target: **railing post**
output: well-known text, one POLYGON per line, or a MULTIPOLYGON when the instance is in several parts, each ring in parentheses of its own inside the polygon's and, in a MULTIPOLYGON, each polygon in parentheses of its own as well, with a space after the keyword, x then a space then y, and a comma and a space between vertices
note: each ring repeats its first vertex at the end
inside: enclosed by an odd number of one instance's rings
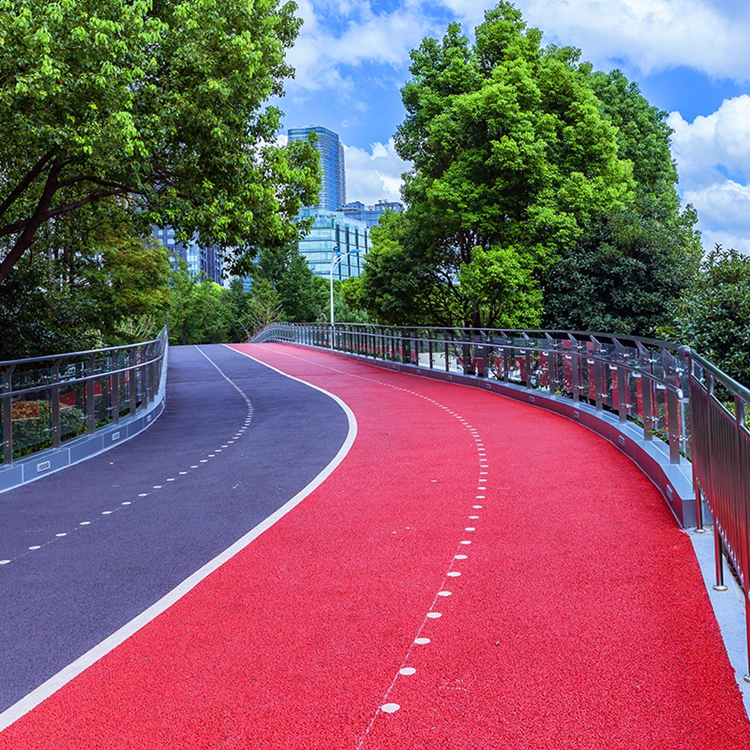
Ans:
POLYGON ((3 441, 4 465, 10 465, 13 461, 13 441, 12 418, 12 375, 16 365, 11 365, 3 372, 3 394, 2 403, 3 425, 3 441))
POLYGON ((131 349, 128 354, 128 364, 129 368, 128 373, 129 379, 128 383, 129 387, 129 410, 131 418, 136 414, 137 400, 137 373, 136 366, 137 362, 135 349, 131 349))
MULTIPOLYGON (((112 416, 114 424, 119 424, 120 418, 121 401, 120 398, 120 388, 121 374, 116 372, 113 376, 112 397, 112 416)), ((115 356, 115 370, 119 369, 120 357, 119 352, 115 356)))
POLYGON ((93 377, 95 366, 95 357, 90 357, 86 362, 84 372, 88 378, 85 382, 85 400, 87 428, 87 434, 92 435, 95 431, 95 424, 96 420, 95 409, 95 382, 93 377))
POLYGON ((50 399, 52 423, 52 432, 53 448, 61 448, 61 421, 59 391, 59 372, 62 359, 57 359, 52 368, 52 384, 50 388, 50 399))
POLYGON ((714 522, 714 538, 715 560, 715 583, 712 588, 717 591, 727 591, 727 586, 725 586, 723 565, 724 547, 717 524, 714 522))

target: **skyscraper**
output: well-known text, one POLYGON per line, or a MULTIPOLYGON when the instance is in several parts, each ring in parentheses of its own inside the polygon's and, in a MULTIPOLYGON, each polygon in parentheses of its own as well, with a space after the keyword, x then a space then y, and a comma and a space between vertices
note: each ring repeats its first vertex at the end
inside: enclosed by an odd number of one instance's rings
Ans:
POLYGON ((290 142, 307 140, 309 134, 314 131, 318 137, 314 147, 320 154, 320 162, 322 173, 321 188, 318 200, 318 205, 313 207, 329 211, 336 211, 346 203, 346 188, 344 150, 338 135, 324 127, 317 126, 301 128, 292 128, 288 130, 288 138, 290 142))

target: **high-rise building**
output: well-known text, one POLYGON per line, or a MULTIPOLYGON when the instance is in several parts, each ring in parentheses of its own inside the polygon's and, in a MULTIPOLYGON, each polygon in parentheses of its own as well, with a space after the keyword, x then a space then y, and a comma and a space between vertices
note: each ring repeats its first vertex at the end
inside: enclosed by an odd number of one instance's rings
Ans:
POLYGON ((380 218, 387 212, 391 211, 399 213, 403 212, 403 203, 392 201, 388 201, 383 199, 374 205, 366 205, 359 201, 350 202, 340 208, 346 217, 363 221, 371 228, 379 223, 380 218))
POLYGON ((340 262, 335 264, 333 279, 342 279, 359 276, 363 267, 366 254, 369 248, 369 231, 365 222, 348 218, 341 212, 325 211, 311 207, 302 209, 300 217, 314 217, 314 222, 310 231, 299 243, 299 251, 307 260, 313 272, 328 279, 331 271, 331 264, 334 259, 340 257, 340 262))
POLYGON ((336 211, 346 203, 346 186, 344 152, 343 146, 337 134, 323 127, 292 128, 288 130, 288 140, 291 142, 307 140, 310 133, 314 132, 317 137, 314 147, 320 153, 321 177, 321 187, 317 205, 312 207, 329 211, 336 211))
POLYGON ((220 254, 215 247, 203 248, 192 242, 187 246, 175 240, 175 233, 172 227, 167 226, 163 228, 153 227, 153 234, 166 248, 170 254, 181 257, 187 263, 188 269, 193 277, 206 278, 219 284, 222 284, 223 268, 223 262, 220 254))

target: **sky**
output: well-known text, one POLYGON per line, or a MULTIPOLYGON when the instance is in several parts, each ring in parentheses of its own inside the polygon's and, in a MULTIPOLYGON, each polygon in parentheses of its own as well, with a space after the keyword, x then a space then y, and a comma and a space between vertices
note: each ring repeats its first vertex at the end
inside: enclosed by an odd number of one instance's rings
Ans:
MULTIPOLYGON (((528 25, 543 30, 544 43, 579 47, 582 59, 605 71, 617 68, 638 85, 650 103, 667 113, 672 131, 672 150, 680 178, 678 189, 683 202, 697 208, 704 246, 708 250, 718 243, 750 254, 750 2, 746 0, 515 0, 528 25)), ((409 78, 409 53, 426 37, 440 38, 449 22, 458 21, 471 38, 491 0, 297 0, 303 27, 287 59, 296 69, 295 78, 286 84, 286 96, 277 103, 285 113, 284 128, 320 125, 338 133, 345 147, 348 199, 371 204, 380 199, 398 200, 402 173, 410 167, 395 154, 392 137, 405 115, 399 90, 409 78)))

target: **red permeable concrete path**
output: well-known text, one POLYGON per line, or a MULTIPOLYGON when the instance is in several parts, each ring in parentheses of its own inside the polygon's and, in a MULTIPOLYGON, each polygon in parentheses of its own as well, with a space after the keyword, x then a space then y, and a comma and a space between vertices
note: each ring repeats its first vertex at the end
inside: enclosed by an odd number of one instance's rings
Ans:
POLYGON ((750 747, 750 728, 687 535, 680 531, 658 492, 626 457, 586 429, 549 413, 481 391, 377 369, 324 354, 277 345, 245 346, 236 349, 341 397, 355 413, 358 429, 352 449, 332 475, 299 505, 165 612, 1 734, 0 748, 117 749, 267 748, 276 750, 557 749, 734 750, 750 747))

